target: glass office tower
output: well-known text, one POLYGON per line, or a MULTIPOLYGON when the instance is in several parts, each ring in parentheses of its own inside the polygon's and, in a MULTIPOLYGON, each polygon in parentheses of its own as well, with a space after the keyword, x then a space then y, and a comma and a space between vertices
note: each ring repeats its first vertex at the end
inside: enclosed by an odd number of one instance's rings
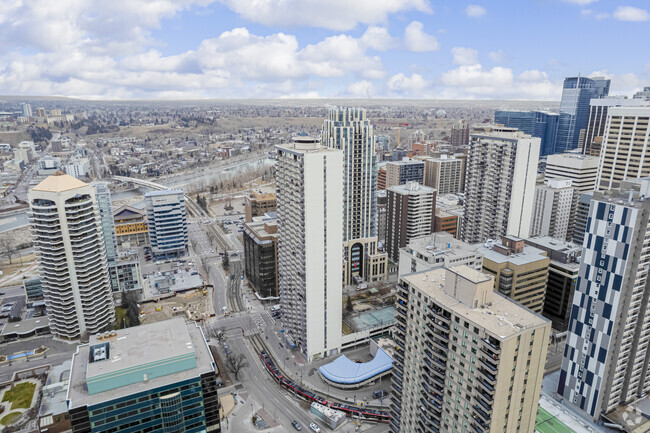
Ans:
POLYGON ((580 132, 582 129, 586 129, 589 113, 590 99, 598 99, 608 95, 609 91, 610 81, 601 77, 589 78, 577 76, 565 78, 560 108, 560 116, 556 143, 555 148, 555 153, 561 153, 576 148, 579 142, 580 132))

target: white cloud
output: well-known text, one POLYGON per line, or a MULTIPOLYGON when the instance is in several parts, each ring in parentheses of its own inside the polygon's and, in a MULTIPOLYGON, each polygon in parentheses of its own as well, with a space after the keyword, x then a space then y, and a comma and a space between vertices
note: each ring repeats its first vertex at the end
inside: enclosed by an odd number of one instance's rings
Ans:
POLYGON ((646 10, 630 6, 619 6, 613 14, 614 18, 623 21, 634 21, 638 22, 650 20, 650 14, 646 10))
POLYGON ((132 52, 146 42, 151 42, 150 30, 159 28, 163 19, 172 17, 180 11, 209 4, 212 0, 158 0, 154 2, 146 0, 64 0, 60 3, 47 0, 17 0, 10 2, 4 2, 0 8, 0 40, 4 41, 0 48, 0 52, 9 48, 28 48, 46 52, 69 51, 69 46, 81 47, 99 53, 107 52, 116 55, 123 55, 132 52))
POLYGON ((498 63, 504 63, 508 61, 509 57, 500 49, 497 51, 488 53, 488 56, 493 62, 498 63))
POLYGON ((317 44, 306 46, 298 55, 299 59, 305 62, 305 66, 311 73, 325 77, 342 76, 351 71, 359 71, 364 78, 381 78, 385 74, 381 60, 378 56, 369 57, 365 55, 365 49, 360 39, 357 39, 347 35, 341 34, 342 35, 332 36, 327 38, 317 44))
POLYGON ((476 18, 484 16, 486 13, 486 9, 479 5, 469 5, 465 10, 466 15, 469 17, 476 18))
POLYGON ((571 3, 581 5, 587 5, 597 1, 598 0, 562 0, 567 3, 571 3))
POLYGON ((346 93, 352 96, 357 97, 369 98, 372 96, 372 92, 373 88, 372 83, 366 80, 355 82, 347 86, 346 93))
POLYGON ((423 24, 417 21, 413 21, 405 28, 404 39, 405 46, 409 51, 418 52, 436 51, 439 50, 439 44, 437 40, 434 36, 427 34, 423 31, 423 24))
POLYGON ((396 38, 391 37, 388 31, 385 27, 373 26, 369 26, 360 39, 363 45, 378 51, 385 51, 397 47, 399 42, 396 38))
POLYGON ((610 18, 610 14, 608 13, 606 13, 602 12, 604 13, 599 13, 595 15, 595 19, 597 20, 601 20, 610 18))
POLYGON ((301 49, 295 36, 282 33, 259 36, 251 33, 245 28, 236 28, 225 32, 214 38, 204 40, 194 49, 175 55, 165 56, 158 50, 141 48, 129 55, 118 57, 82 45, 78 47, 69 44, 65 55, 59 52, 43 52, 33 55, 14 52, 0 56, 0 86, 6 93, 57 95, 88 98, 153 98, 177 95, 193 95, 197 97, 270 97, 314 95, 315 88, 304 89, 304 83, 313 78, 351 77, 370 80, 385 78, 386 73, 380 57, 366 55, 367 47, 375 42, 342 34, 330 37, 301 49))
POLYGON ((428 89, 431 85, 431 81, 425 80, 420 74, 414 73, 409 77, 401 73, 392 76, 388 81, 387 86, 392 91, 401 94, 413 95, 419 97, 423 97, 422 92, 428 89))
POLYGON ((454 47, 450 50, 453 56, 453 63, 460 65, 472 65, 478 63, 478 54, 477 50, 469 48, 461 47, 454 47))
POLYGON ((441 98, 468 99, 526 99, 551 100, 559 98, 561 91, 560 83, 551 82, 545 72, 534 70, 524 71, 516 77, 511 69, 497 66, 490 69, 485 69, 479 64, 472 65, 462 65, 455 69, 443 73, 439 78, 437 84, 441 88, 439 92, 441 98))
POLYGON ((352 2, 348 0, 258 0, 254 1, 230 0, 218 0, 223 4, 246 19, 269 26, 293 26, 318 27, 341 31, 353 29, 358 23, 369 24, 386 23, 389 14, 407 11, 416 11, 426 13, 433 12, 428 0, 356 0, 352 2))
POLYGON ((511 69, 500 67, 495 67, 490 70, 484 70, 480 64, 464 65, 456 69, 442 73, 441 80, 443 84, 454 87, 490 87, 494 86, 501 87, 512 83, 513 79, 513 75, 511 69))

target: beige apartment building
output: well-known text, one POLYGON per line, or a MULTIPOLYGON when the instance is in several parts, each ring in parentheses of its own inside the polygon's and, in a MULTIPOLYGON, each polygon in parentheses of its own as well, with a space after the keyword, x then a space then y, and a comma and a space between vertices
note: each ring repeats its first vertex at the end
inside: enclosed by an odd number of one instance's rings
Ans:
POLYGON ((262 216, 268 212, 272 212, 276 211, 276 194, 271 192, 264 193, 260 191, 252 191, 244 200, 246 222, 252 222, 254 217, 262 216))
POLYGON ((424 162, 424 185, 438 190, 438 194, 456 194, 462 192, 462 177, 464 168, 462 160, 446 155, 442 155, 436 158, 428 156, 420 157, 416 157, 416 159, 424 162))
POLYGON ((649 151, 650 139, 650 107, 613 107, 609 109, 601 152, 596 185, 598 190, 604 190, 617 188, 623 180, 650 176, 650 155, 649 151))
POLYGON ((392 380, 392 394, 401 397, 392 399, 390 429, 394 432, 534 432, 551 326, 550 321, 524 308, 493 290, 493 277, 464 265, 456 267, 436 269, 404 276, 399 281, 396 307, 397 311, 394 337, 397 344, 392 380))
POLYGON ((516 301, 537 313, 541 314, 544 305, 548 276, 548 271, 550 260, 545 251, 525 244, 525 240, 510 236, 505 236, 500 243, 490 244, 479 246, 478 251, 483 257, 483 271, 494 276, 494 289, 500 293, 516 301))

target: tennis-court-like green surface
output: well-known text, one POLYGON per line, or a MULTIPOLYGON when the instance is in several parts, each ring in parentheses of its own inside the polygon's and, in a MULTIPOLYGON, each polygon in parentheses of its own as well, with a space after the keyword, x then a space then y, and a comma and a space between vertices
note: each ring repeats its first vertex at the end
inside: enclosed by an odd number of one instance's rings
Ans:
POLYGON ((575 433, 575 431, 567 426, 554 416, 540 406, 538 412, 536 419, 536 425, 535 430, 539 433, 575 433))

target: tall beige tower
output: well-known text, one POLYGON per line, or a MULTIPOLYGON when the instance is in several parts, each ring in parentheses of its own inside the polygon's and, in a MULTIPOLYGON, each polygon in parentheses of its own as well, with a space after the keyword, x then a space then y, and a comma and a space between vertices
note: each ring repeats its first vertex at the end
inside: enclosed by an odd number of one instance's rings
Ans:
POLYGON ((279 289, 283 314, 283 326, 295 345, 311 360, 337 354, 341 347, 342 311, 342 251, 340 242, 342 235, 343 202, 341 193, 343 174, 342 151, 320 146, 315 139, 307 137, 296 137, 292 145, 277 146, 276 176, 278 228, 277 264, 279 289))
POLYGON ((611 107, 608 112, 601 152, 596 184, 598 190, 617 188, 623 180, 650 176, 650 107, 611 107))
POLYGON ((461 239, 469 243, 484 242, 489 239, 499 239, 507 234, 525 239, 529 236, 535 191, 536 174, 539 156, 540 138, 533 137, 513 128, 491 127, 487 131, 472 133, 466 173, 464 214, 462 222, 461 239))
POLYGON ((391 431, 396 432, 518 432, 533 433, 540 395, 551 325, 549 321, 494 291, 492 277, 464 265, 450 268, 440 268, 403 276, 399 280, 396 307, 397 312, 393 336, 397 345, 392 380, 391 431))
POLYGON ((114 308, 98 208, 93 187, 71 176, 59 172, 42 181, 27 194, 30 207, 30 225, 51 331, 55 336, 66 339, 75 339, 107 330, 115 320, 114 308))

